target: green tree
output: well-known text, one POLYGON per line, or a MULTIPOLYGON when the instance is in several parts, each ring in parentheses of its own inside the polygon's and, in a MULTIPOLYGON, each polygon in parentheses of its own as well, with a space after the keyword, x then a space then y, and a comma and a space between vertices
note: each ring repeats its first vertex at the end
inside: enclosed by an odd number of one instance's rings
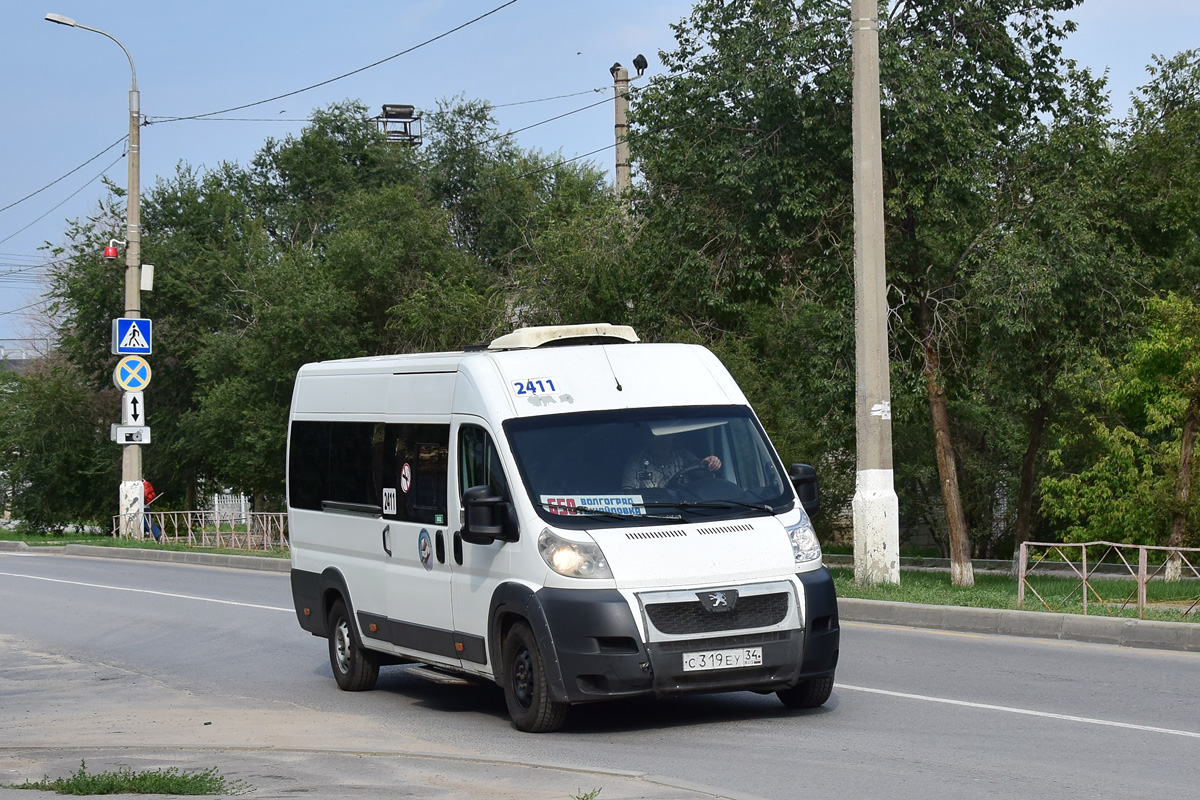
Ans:
POLYGON ((310 122, 297 137, 287 136, 281 141, 270 139, 253 159, 246 188, 256 216, 270 234, 273 241, 284 249, 314 245, 332 229, 338 207, 347 196, 414 178, 418 171, 410 148, 389 146, 361 102, 347 100, 313 112, 310 122))
POLYGON ((1064 525, 1064 536, 1071 541, 1100 540, 1181 547, 1196 537, 1197 527, 1191 496, 1195 440, 1200 419, 1200 307, 1193 298, 1170 294, 1164 299, 1151 301, 1148 326, 1118 365, 1083 372, 1080 377, 1094 388, 1097 411, 1085 410, 1086 432, 1064 435, 1050 455, 1059 472, 1042 480, 1046 512, 1064 525), (1082 463, 1082 468, 1071 470, 1072 463, 1082 463))
MULTIPOLYGON (((736 333, 750 303, 767 305, 782 297, 812 303, 851 319, 850 62, 848 4, 831 0, 798 0, 788 3, 702 1, 676 28, 677 48, 661 57, 669 73, 641 93, 633 113, 632 151, 644 177, 645 197, 638 207, 648 236, 660 242, 648 275, 681 318, 697 319, 695 328, 736 333)), ((928 423, 897 417, 898 432, 923 430, 924 448, 937 454, 932 467, 941 490, 940 513, 930 520, 946 526, 957 585, 971 584, 968 520, 958 486, 961 464, 954 420, 956 405, 971 403, 966 334, 972 276, 984 268, 979 245, 1012 226, 1011 214, 998 214, 1010 161, 1041 117, 1066 114, 1061 39, 1073 26, 1057 20, 1076 0, 985 0, 967 5, 947 0, 894 3, 880 15, 888 272, 893 285, 896 411, 908 415, 918 412, 909 393, 921 386, 928 423)), ((928 457, 918 457, 898 469, 898 483, 931 483, 928 457)), ((801 350, 844 354, 835 341, 817 346, 812 331, 800 339, 801 350)), ((837 359, 822 365, 824 376, 852 365, 837 359)), ((841 372, 844 385, 853 386, 852 371, 841 372)), ((1011 213, 1028 208, 1009 202, 1011 213)))
POLYGON ((0 429, 0 467, 12 516, 35 529, 61 530, 69 524, 90 523, 109 528, 119 474, 119 448, 108 439, 111 409, 118 404, 116 389, 97 391, 88 383, 87 377, 59 356, 45 361, 28 373, 20 376, 8 371, 0 372, 0 414, 6 422, 0 429))
POLYGON ((448 213, 451 234, 456 245, 479 260, 494 277, 509 279, 513 271, 534 257, 532 246, 541 231, 566 222, 608 196, 601 172, 591 165, 569 162, 556 155, 520 149, 510 135, 498 131, 488 102, 457 99, 439 103, 439 109, 427 116, 430 132, 421 155, 426 183, 433 198, 448 213))
MULTIPOLYGON (((1066 536, 1176 546, 1194 540, 1196 528, 1191 498, 1198 401, 1197 314, 1194 291, 1200 278, 1200 161, 1194 145, 1200 135, 1200 53, 1192 50, 1170 58, 1156 57, 1150 68, 1151 80, 1140 89, 1116 139, 1113 194, 1128 240, 1136 251, 1144 289, 1154 294, 1130 335, 1118 339, 1106 357, 1080 362, 1071 378, 1078 397, 1077 426, 1064 417, 1055 430, 1054 472, 1043 481, 1050 513, 1065 529, 1066 536)), ((1178 575, 1178 561, 1171 563, 1171 574, 1178 575)))
POLYGON ((1187 50, 1171 58, 1156 57, 1148 69, 1152 79, 1135 95, 1129 117, 1125 120, 1120 152, 1125 179, 1116 188, 1135 242, 1152 261, 1151 284, 1160 291, 1194 292, 1200 280, 1200 154, 1195 142, 1200 141, 1200 50, 1187 50))
POLYGON ((983 430, 1008 424, 1018 431, 1012 436, 991 437, 1000 474, 1019 476, 1008 497, 1016 498, 1009 529, 1016 545, 1029 540, 1037 517, 1036 492, 1046 433, 1062 413, 1074 408, 1074 401, 1059 378, 1092 353, 1117 354, 1133 328, 1144 262, 1130 242, 1114 187, 1122 174, 1112 146, 1116 135, 1103 85, 1085 73, 1067 72, 1068 99, 1054 116, 1028 128, 1001 174, 995 205, 995 224, 976 249, 979 267, 969 276, 968 342, 971 369, 967 381, 985 413, 983 430))

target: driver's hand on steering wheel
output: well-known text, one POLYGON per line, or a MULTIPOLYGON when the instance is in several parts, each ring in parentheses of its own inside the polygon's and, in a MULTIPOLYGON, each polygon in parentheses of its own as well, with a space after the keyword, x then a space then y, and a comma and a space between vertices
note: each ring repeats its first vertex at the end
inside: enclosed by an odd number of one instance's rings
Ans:
POLYGON ((710 472, 714 472, 720 469, 721 463, 720 458, 714 455, 710 455, 701 459, 701 463, 705 465, 710 472))

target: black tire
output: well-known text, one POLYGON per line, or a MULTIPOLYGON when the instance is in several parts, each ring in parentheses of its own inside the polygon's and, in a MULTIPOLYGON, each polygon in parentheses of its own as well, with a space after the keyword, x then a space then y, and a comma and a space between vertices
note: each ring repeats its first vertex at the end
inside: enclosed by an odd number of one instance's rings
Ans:
POLYGON ((343 601, 339 599, 332 606, 329 618, 329 655, 332 671, 339 687, 345 691, 364 691, 373 689, 377 681, 380 665, 380 659, 377 653, 363 649, 359 643, 350 617, 343 601))
POLYGON ((559 730, 565 721, 569 704, 552 700, 549 693, 544 662, 532 630, 525 622, 518 622, 508 631, 503 644, 503 685, 506 702, 514 727, 525 732, 538 733, 559 730))
POLYGON ((790 688, 777 691, 777 695, 781 702, 790 708, 802 709, 819 707, 829 699, 834 685, 834 674, 827 675, 800 681, 796 686, 790 688))

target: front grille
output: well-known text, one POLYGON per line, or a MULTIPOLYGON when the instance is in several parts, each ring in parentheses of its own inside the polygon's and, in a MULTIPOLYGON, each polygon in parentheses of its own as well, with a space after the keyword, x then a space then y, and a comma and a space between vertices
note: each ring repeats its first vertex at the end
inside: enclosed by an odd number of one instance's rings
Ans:
POLYGON ((707 612, 699 601, 650 604, 646 605, 646 612, 650 620, 660 632, 675 635, 684 635, 743 629, 749 629, 773 626, 783 621, 788 612, 789 604, 787 592, 761 595, 740 596, 733 611, 718 613, 707 612))

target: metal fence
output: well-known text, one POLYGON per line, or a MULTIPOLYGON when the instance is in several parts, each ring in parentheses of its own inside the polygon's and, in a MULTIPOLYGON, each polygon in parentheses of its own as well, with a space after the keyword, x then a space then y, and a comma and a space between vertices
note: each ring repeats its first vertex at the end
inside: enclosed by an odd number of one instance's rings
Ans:
POLYGON ((243 494, 232 495, 216 494, 209 497, 209 505, 216 514, 219 521, 233 525, 244 525, 248 523, 248 515, 251 510, 247 497, 243 494))
POLYGON ((1148 607, 1148 586, 1154 581, 1166 582, 1187 581, 1185 590, 1166 604, 1173 610, 1185 615, 1195 612, 1200 604, 1200 588, 1195 583, 1200 577, 1200 548, 1167 547, 1094 541, 1083 543, 1053 543, 1025 542, 1019 548, 1018 606, 1023 608, 1027 589, 1035 596, 1047 610, 1056 611, 1073 602, 1081 602, 1084 614, 1089 613, 1089 603, 1106 613, 1114 609, 1124 611, 1134 604, 1140 620, 1148 607), (1074 577, 1078 581, 1068 594, 1056 604, 1048 602, 1033 585, 1030 578, 1036 572, 1039 576, 1074 577), (1131 578, 1135 581, 1135 587, 1123 597, 1104 598, 1097 589, 1096 580, 1126 581, 1131 578))
MULTIPOLYGON (((182 511, 146 512, 145 516, 150 523, 158 528, 162 535, 158 543, 186 544, 191 546, 240 550, 259 550, 284 549, 289 548, 286 513, 247 512, 242 522, 231 522, 228 514, 213 510, 199 511, 182 511)), ((113 536, 120 536, 122 516, 113 516, 113 536)), ((137 530, 136 514, 130 516, 130 529, 137 530)), ((155 542, 150 531, 142 534, 148 542, 155 542)))

